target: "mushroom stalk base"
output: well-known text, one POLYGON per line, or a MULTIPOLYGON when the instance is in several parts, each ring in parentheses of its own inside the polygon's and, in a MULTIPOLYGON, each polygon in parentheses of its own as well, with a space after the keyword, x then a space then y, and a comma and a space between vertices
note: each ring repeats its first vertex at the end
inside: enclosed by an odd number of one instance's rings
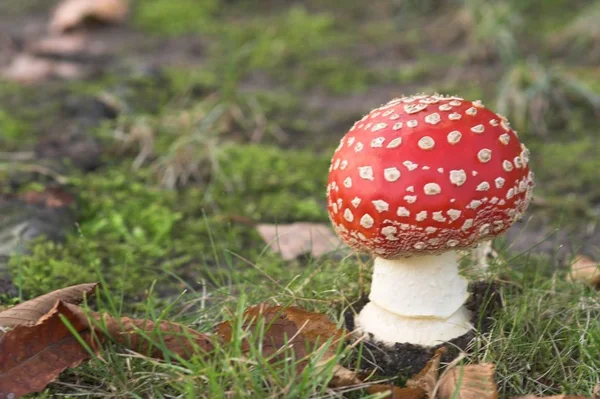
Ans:
POLYGON ((361 333, 371 333, 374 339, 392 344, 399 342, 416 344, 426 346, 433 346, 465 334, 471 329, 470 314, 463 306, 468 297, 467 281, 459 275, 456 251, 451 251, 440 255, 416 257, 392 260, 380 258, 375 259, 373 280, 371 288, 370 301, 356 317, 356 323, 361 333))

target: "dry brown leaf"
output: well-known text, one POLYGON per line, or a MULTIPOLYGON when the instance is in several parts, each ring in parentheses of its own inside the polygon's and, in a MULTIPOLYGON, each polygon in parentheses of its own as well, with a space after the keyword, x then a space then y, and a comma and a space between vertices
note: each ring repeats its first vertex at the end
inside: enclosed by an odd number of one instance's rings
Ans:
POLYGON ((514 397, 510 399, 589 399, 588 397, 582 396, 563 395, 543 396, 543 397, 532 395, 526 395, 524 396, 514 397))
POLYGON ((274 252, 280 253, 284 260, 292 260, 305 253, 309 253, 314 257, 318 257, 338 249, 342 244, 337 236, 328 225, 322 224, 301 222, 285 225, 263 224, 257 225, 257 230, 263 239, 274 252))
POLYGON ((80 25, 87 19, 93 19, 105 23, 118 23, 124 21, 127 15, 129 7, 127 0, 64 0, 55 10, 51 19, 50 26, 50 30, 54 32, 63 32, 74 28, 80 25))
POLYGON ((593 399, 600 399, 600 384, 599 384, 595 386, 593 390, 593 399))
POLYGON ((445 371, 440 378, 437 392, 439 399, 498 399, 498 394, 496 384, 494 380, 494 374, 495 366, 491 363, 485 363, 483 364, 478 364, 462 366, 458 366, 445 371))
POLYGON ((432 358, 419 373, 414 376, 407 381, 407 387, 412 388, 418 388, 424 390, 430 398, 432 397, 437 383, 441 358, 447 350, 447 347, 442 347, 437 350, 432 358))
POLYGON ((20 199, 29 204, 41 204, 49 208, 60 208, 69 206, 75 203, 75 196, 59 188, 51 188, 49 187, 44 189, 44 191, 28 191, 19 195, 20 199))
POLYGON ((213 349, 211 337, 175 323, 165 321, 158 324, 148 320, 140 320, 125 318, 120 319, 94 313, 88 315, 96 321, 92 324, 82 309, 75 305, 60 301, 34 325, 20 325, 9 331, 0 339, 0 399, 12 394, 14 398, 22 395, 42 390, 64 370, 77 365, 91 356, 90 352, 84 348, 65 324, 61 317, 65 318, 92 352, 97 352, 103 340, 111 339, 133 351, 159 359, 163 358, 164 352, 158 347, 165 347, 174 354, 186 358, 197 352, 208 353, 213 349))
POLYGON ((586 256, 578 256, 571 265, 571 269, 569 275, 567 276, 568 280, 573 281, 579 281, 587 283, 592 285, 596 287, 596 288, 600 288, 600 262, 597 262, 590 258, 586 256))
MULTIPOLYGON (((66 303, 76 304, 82 302, 85 296, 93 295, 99 283, 89 283, 87 284, 82 284, 60 289, 33 299, 0 312, 0 327, 11 328, 20 325, 24 325, 28 326, 36 324, 38 320, 47 314, 56 304, 60 300, 66 303)), ((0 337, 3 335, 0 330, 0 337)))
POLYGON ((1 73, 2 78, 25 84, 31 84, 38 83, 53 77, 69 80, 82 78, 86 73, 80 64, 64 61, 59 61, 22 53, 15 57, 10 64, 1 73))
MULTIPOLYGON (((298 363, 297 371, 301 371, 306 365, 307 350, 306 341, 314 346, 323 344, 333 337, 334 341, 343 338, 343 332, 323 314, 308 312, 297 307, 291 307, 271 306, 267 304, 261 304, 247 309, 244 314, 243 329, 252 331, 259 323, 262 317, 267 328, 264 334, 262 345, 264 357, 272 357, 272 361, 282 360, 283 349, 290 348, 294 353, 296 359, 305 359, 298 363)), ((233 333, 231 323, 227 321, 216 326, 216 333, 226 342, 230 341, 233 333)), ((246 352, 250 349, 250 343, 245 339, 241 349, 246 352)), ((331 350, 323 356, 327 358, 333 355, 331 350)), ((333 348, 335 344, 330 346, 333 348)))
POLYGON ((330 381, 328 385, 331 388, 339 388, 362 384, 364 382, 358 377, 357 373, 344 367, 339 365, 335 365, 334 367, 332 379, 330 381))
POLYGON ((17 398, 23 395, 43 390, 48 384, 56 379, 61 372, 70 367, 74 367, 89 358, 90 354, 76 339, 62 321, 59 315, 64 315, 70 322, 73 328, 80 333, 80 337, 90 345, 94 344, 86 319, 78 312, 73 313, 67 304, 60 301, 34 326, 20 325, 5 334, 0 340, 0 398, 17 398))
POLYGON ((370 394, 375 394, 389 392, 389 396, 386 397, 386 399, 425 399, 428 397, 426 392, 421 388, 402 388, 392 385, 377 384, 366 387, 365 390, 370 394))

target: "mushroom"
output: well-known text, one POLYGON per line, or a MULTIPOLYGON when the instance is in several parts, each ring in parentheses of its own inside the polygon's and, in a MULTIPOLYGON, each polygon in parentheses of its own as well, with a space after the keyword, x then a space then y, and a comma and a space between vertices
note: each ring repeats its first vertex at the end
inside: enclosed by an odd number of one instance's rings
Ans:
POLYGON ((354 319, 359 331, 387 344, 404 343, 433 346, 463 335, 473 328, 469 311, 463 305, 468 297, 467 282, 459 273, 456 251, 473 247, 502 233, 521 217, 532 197, 533 175, 529 168, 529 153, 505 118, 484 107, 481 102, 439 95, 418 95, 395 99, 371 112, 358 121, 342 139, 332 158, 327 189, 328 211, 337 234, 353 249, 375 255, 373 278, 368 303, 354 319))

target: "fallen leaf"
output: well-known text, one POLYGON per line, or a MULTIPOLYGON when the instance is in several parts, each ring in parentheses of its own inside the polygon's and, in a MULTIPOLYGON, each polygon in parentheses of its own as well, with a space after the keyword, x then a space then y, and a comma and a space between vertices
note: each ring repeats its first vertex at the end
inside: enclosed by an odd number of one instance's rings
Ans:
POLYGON ((165 348, 175 355, 187 358, 198 352, 207 353, 213 349, 211 336, 197 332, 179 324, 166 321, 157 324, 153 321, 113 317, 90 312, 91 323, 84 311, 77 306, 59 300, 52 309, 34 325, 18 325, 0 338, 0 398, 11 397, 16 398, 26 394, 40 391, 57 378, 60 373, 66 369, 73 367, 90 358, 92 354, 98 352, 101 344, 108 338, 133 351, 159 359, 163 359, 165 352, 160 348, 165 348), (63 321, 65 318, 90 350, 84 347, 63 321))
POLYGON ((524 396, 514 397, 510 399, 590 399, 584 396, 560 395, 546 396, 539 397, 541 396, 530 395, 526 395, 524 396))
POLYGON ((25 202, 29 204, 42 204, 49 208, 60 208, 72 205, 75 201, 75 197, 71 194, 58 188, 45 188, 44 191, 30 191, 20 194, 19 197, 25 202))
POLYGON ((2 78, 25 84, 35 84, 54 77, 68 80, 73 79, 78 79, 86 75, 80 64, 71 62, 55 60, 22 53, 15 57, 10 65, 3 70, 1 74, 2 78))
POLYGON ((593 399, 600 399, 600 384, 599 384, 595 386, 593 390, 593 399))
POLYGON ((392 385, 374 384, 376 385, 371 385, 365 388, 366 392, 370 394, 386 393, 389 392, 389 396, 386 397, 386 399, 425 399, 428 397, 426 392, 420 388, 401 388, 397 386, 392 385))
POLYGON ((34 42, 30 43, 27 47, 28 51, 36 54, 51 55, 60 55, 65 56, 72 55, 84 52, 87 48, 88 42, 86 35, 79 33, 74 34, 56 35, 42 38, 34 42))
POLYGON ((597 262, 586 256, 578 256, 571 265, 570 273, 568 274, 567 279, 571 281, 578 281, 588 283, 600 289, 600 262, 597 262))
POLYGON ((427 363, 421 371, 407 381, 407 387, 412 388, 419 388, 426 392, 428 397, 433 397, 434 392, 437 384, 441 358, 447 351, 447 347, 442 347, 437 349, 433 357, 427 363))
POLYGON ((451 369, 447 369, 440 378, 438 384, 438 399, 498 399, 498 394, 496 384, 494 380, 494 372, 495 366, 491 363, 485 363, 483 364, 477 364, 462 366, 458 366, 451 369))
POLYGON ((334 367, 332 379, 330 381, 328 385, 331 388, 339 388, 362 384, 364 382, 358 377, 357 373, 344 367, 339 365, 335 365, 334 367))
POLYGON ((51 19, 50 26, 50 30, 54 32, 63 32, 74 28, 80 25, 87 19, 93 19, 105 23, 118 23, 124 21, 127 15, 129 7, 127 0, 64 0, 55 10, 51 19))
POLYGON ((280 253, 284 260, 292 260, 305 253, 309 253, 314 257, 319 257, 327 253, 334 251, 339 248, 342 244, 337 236, 328 225, 323 224, 309 223, 302 222, 285 225, 263 224, 257 225, 257 230, 263 239, 274 252, 280 253))
MULTIPOLYGON (((52 292, 35 298, 0 312, 0 327, 11 328, 20 325, 30 326, 35 324, 53 308, 59 300, 66 303, 75 304, 81 303, 86 295, 93 295, 99 283, 87 283, 73 286, 57 290, 52 292)), ((0 337, 3 335, 0 330, 0 337)))
MULTIPOLYGON (((266 328, 263 335, 262 352, 265 357, 271 357, 271 361, 281 360, 284 349, 291 349, 297 360, 303 359, 298 364, 298 373, 305 367, 307 359, 307 341, 316 351, 316 345, 324 345, 328 340, 333 339, 328 351, 324 354, 322 362, 326 362, 333 354, 335 342, 343 337, 343 332, 323 314, 309 312, 297 307, 291 307, 271 306, 267 304, 262 304, 246 309, 242 329, 252 331, 258 326, 262 319, 266 328)), ((233 329, 231 323, 227 321, 217 325, 216 332, 226 342, 231 341, 233 334, 233 329)), ((251 344, 245 339, 242 344, 242 351, 248 352, 251 344)))
POLYGON ((77 340, 60 318, 60 314, 64 315, 86 343, 93 345, 92 333, 88 328, 87 320, 78 313, 73 313, 66 303, 60 301, 34 326, 21 325, 6 333, 0 340, 0 398, 16 398, 30 393, 42 391, 48 384, 56 379, 61 372, 68 368, 76 366, 90 357, 89 353, 77 340))

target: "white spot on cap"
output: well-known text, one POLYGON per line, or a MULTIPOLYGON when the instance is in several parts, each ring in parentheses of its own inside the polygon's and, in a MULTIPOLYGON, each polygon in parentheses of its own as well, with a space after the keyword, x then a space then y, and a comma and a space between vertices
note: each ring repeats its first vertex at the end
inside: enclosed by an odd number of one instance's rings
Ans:
POLYGON ((426 123, 434 125, 440 122, 441 120, 441 118, 439 114, 437 113, 431 113, 433 114, 427 115, 424 119, 424 120, 426 123))
POLYGON ((518 156, 514 158, 514 164, 517 169, 523 168, 522 167, 523 165, 522 160, 519 156, 518 156))
POLYGON ((495 184, 496 188, 502 188, 505 182, 505 179, 501 177, 499 177, 495 179, 495 184))
POLYGON ((430 170, 430 167, 428 166, 422 166, 422 170, 430 170))
POLYGON ((399 146, 402 142, 402 138, 400 137, 398 137, 394 139, 385 147, 388 148, 395 148, 399 146))
POLYGON ((514 188, 510 188, 507 193, 506 195, 506 199, 510 199, 515 195, 515 191, 514 188))
POLYGON ((404 160, 403 165, 410 171, 412 171, 418 168, 418 164, 416 164, 411 161, 407 161, 409 160, 405 161, 404 160))
POLYGON ((344 180, 343 185, 347 188, 351 188, 352 186, 352 181, 351 177, 348 177, 344 180))
POLYGON ((436 183, 428 183, 424 185, 424 191, 426 195, 436 195, 440 193, 441 193, 441 187, 436 183))
POLYGON ((340 163, 340 159, 337 159, 334 164, 333 169, 336 170, 338 169, 340 163))
POLYGON ((511 162, 508 160, 504 160, 502 164, 504 170, 508 172, 512 171, 513 170, 513 166, 511 162))
POLYGON ((376 209, 379 213, 386 211, 388 211, 389 208, 389 204, 386 202, 382 200, 374 200, 372 202, 376 209))
POLYGON ((394 114, 390 116, 390 120, 396 120, 400 117, 399 114, 394 114))
POLYGON ((421 111, 427 108, 427 105, 425 104, 408 104, 404 106, 404 111, 409 114, 413 114, 421 111))
POLYGON ((442 167, 438 168, 437 167, 437 171, 440 173, 444 173, 444 168, 440 168, 442 167))
POLYGON ((489 231, 490 225, 491 224, 487 223, 482 225, 481 226, 479 229, 479 233, 481 236, 485 236, 489 234, 489 231))
POLYGON ((433 214, 432 218, 436 221, 441 222, 445 222, 447 219, 442 215, 442 211, 435 211, 437 212, 433 212, 433 214))
POLYGON ((473 116, 475 116, 477 113, 477 109, 473 107, 471 107, 469 108, 464 112, 468 115, 473 116))
POLYGON ((342 160, 340 166, 340 170, 345 170, 346 166, 347 168, 348 162, 347 160, 346 160, 342 160))
POLYGON ((430 226, 428 227, 426 227, 425 230, 426 233, 431 234, 437 231, 438 229, 438 228, 430 226))
POLYGON ((452 221, 454 221, 459 218, 462 212, 460 210, 452 209, 451 209, 446 212, 452 221))
POLYGON ((396 131, 402 128, 403 125, 402 122, 398 122, 396 123, 395 123, 392 129, 396 131))
POLYGON ((462 117, 462 115, 458 113, 455 112, 448 115, 448 117, 449 119, 454 121, 456 120, 460 120, 462 117))
POLYGON ((355 141, 355 137, 349 137, 347 141, 348 147, 352 146, 352 145, 355 141))
POLYGON ((469 205, 470 208, 472 209, 476 209, 483 204, 482 203, 482 202, 478 200, 472 200, 469 205))
POLYGON ((384 143, 385 139, 384 137, 380 137, 373 139, 371 142, 371 147, 373 148, 377 148, 382 147, 383 143, 384 143))
POLYGON ((491 119, 489 122, 490 125, 496 127, 499 125, 499 121, 496 119, 491 119))
POLYGON ((331 203, 331 206, 334 212, 334 213, 338 213, 338 208, 336 203, 331 203))
POLYGON ((467 178, 466 172, 465 171, 461 169, 462 170, 452 170, 449 172, 449 176, 451 183, 457 186, 460 186, 466 182, 467 178))
POLYGON ((374 219, 368 214, 364 214, 360 220, 360 225, 365 228, 370 228, 372 227, 374 223, 374 219))
POLYGON ((473 224, 473 219, 466 219, 461 228, 462 230, 466 230, 471 228, 473 224))
POLYGON ((346 208, 343 215, 344 219, 348 221, 349 222, 353 222, 354 218, 354 216, 350 210, 349 208, 346 208))
POLYGON ((446 241, 446 245, 449 247, 454 247, 458 245, 460 241, 453 239, 446 241))
POLYGON ((432 149, 435 145, 435 141, 429 136, 423 136, 418 142, 418 146, 422 149, 427 150, 432 149))
POLYGON ((355 146, 355 151, 358 152, 362 151, 363 147, 364 147, 362 143, 360 142, 358 142, 355 146))
POLYGON ((406 122, 406 125, 411 128, 413 128, 417 126, 418 126, 418 121, 416 120, 410 120, 406 122))
POLYGON ((477 107, 478 108, 482 108, 485 106, 483 105, 481 100, 476 100, 472 102, 473 106, 477 107))
POLYGON ((411 186, 406 187, 406 191, 409 192, 414 192, 414 186, 411 185, 411 186))
POLYGON ((417 213, 415 217, 416 220, 418 221, 422 221, 426 219, 427 215, 427 211, 422 211, 418 213, 417 213))
POLYGON ((414 250, 415 249, 420 250, 425 248, 426 244, 423 242, 418 242, 413 245, 414 250))
POLYGON ((416 202, 417 196, 413 195, 407 195, 403 197, 405 201, 409 203, 412 203, 416 202))
POLYGON ((410 212, 407 208, 403 207, 399 207, 397 210, 397 215, 401 217, 406 217, 410 216, 410 212))
POLYGON ((395 111, 392 109, 390 109, 386 111, 381 115, 384 117, 386 117, 392 114, 395 111))
POLYGON ((378 123, 374 125, 371 130, 372 132, 376 132, 383 129, 387 127, 387 124, 385 123, 378 123))
POLYGON ((373 170, 371 166, 364 166, 362 167, 358 167, 359 172, 359 176, 364 179, 373 181, 374 179, 373 170))
POLYGON ((483 124, 479 124, 471 128, 471 131, 477 134, 480 134, 484 132, 485 128, 483 124))
POLYGON ((386 181, 393 182, 399 179, 401 175, 401 172, 395 167, 390 167, 392 168, 388 168, 384 169, 384 177, 386 181))
POLYGON ((453 100, 449 102, 449 105, 454 106, 460 106, 462 104, 461 101, 455 100, 453 100))
POLYGON ((452 110, 452 106, 449 104, 443 104, 438 107, 438 109, 441 111, 448 111, 452 110))
POLYGON ((452 131, 448 134, 447 139, 450 144, 457 144, 461 139, 462 135, 459 131, 455 130, 456 131, 452 131))
POLYGON ((361 202, 361 200, 359 197, 355 197, 351 202, 351 204, 357 209, 361 202))
POLYGON ((487 191, 490 189, 490 185, 488 182, 484 181, 485 182, 481 182, 476 188, 476 191, 487 191))
POLYGON ((392 235, 396 233, 397 232, 397 228, 393 226, 387 226, 381 229, 381 233, 385 236, 392 235))
POLYGON ((510 140, 510 135, 506 134, 508 133, 503 133, 503 134, 499 136, 499 141, 503 144, 507 146, 510 140))
POLYGON ((472 176, 477 176, 478 174, 478 172, 474 170, 474 171, 471 172, 472 176))
POLYGON ((485 163, 486 163, 491 159, 492 153, 490 149, 484 148, 478 152, 477 156, 480 162, 485 163))

